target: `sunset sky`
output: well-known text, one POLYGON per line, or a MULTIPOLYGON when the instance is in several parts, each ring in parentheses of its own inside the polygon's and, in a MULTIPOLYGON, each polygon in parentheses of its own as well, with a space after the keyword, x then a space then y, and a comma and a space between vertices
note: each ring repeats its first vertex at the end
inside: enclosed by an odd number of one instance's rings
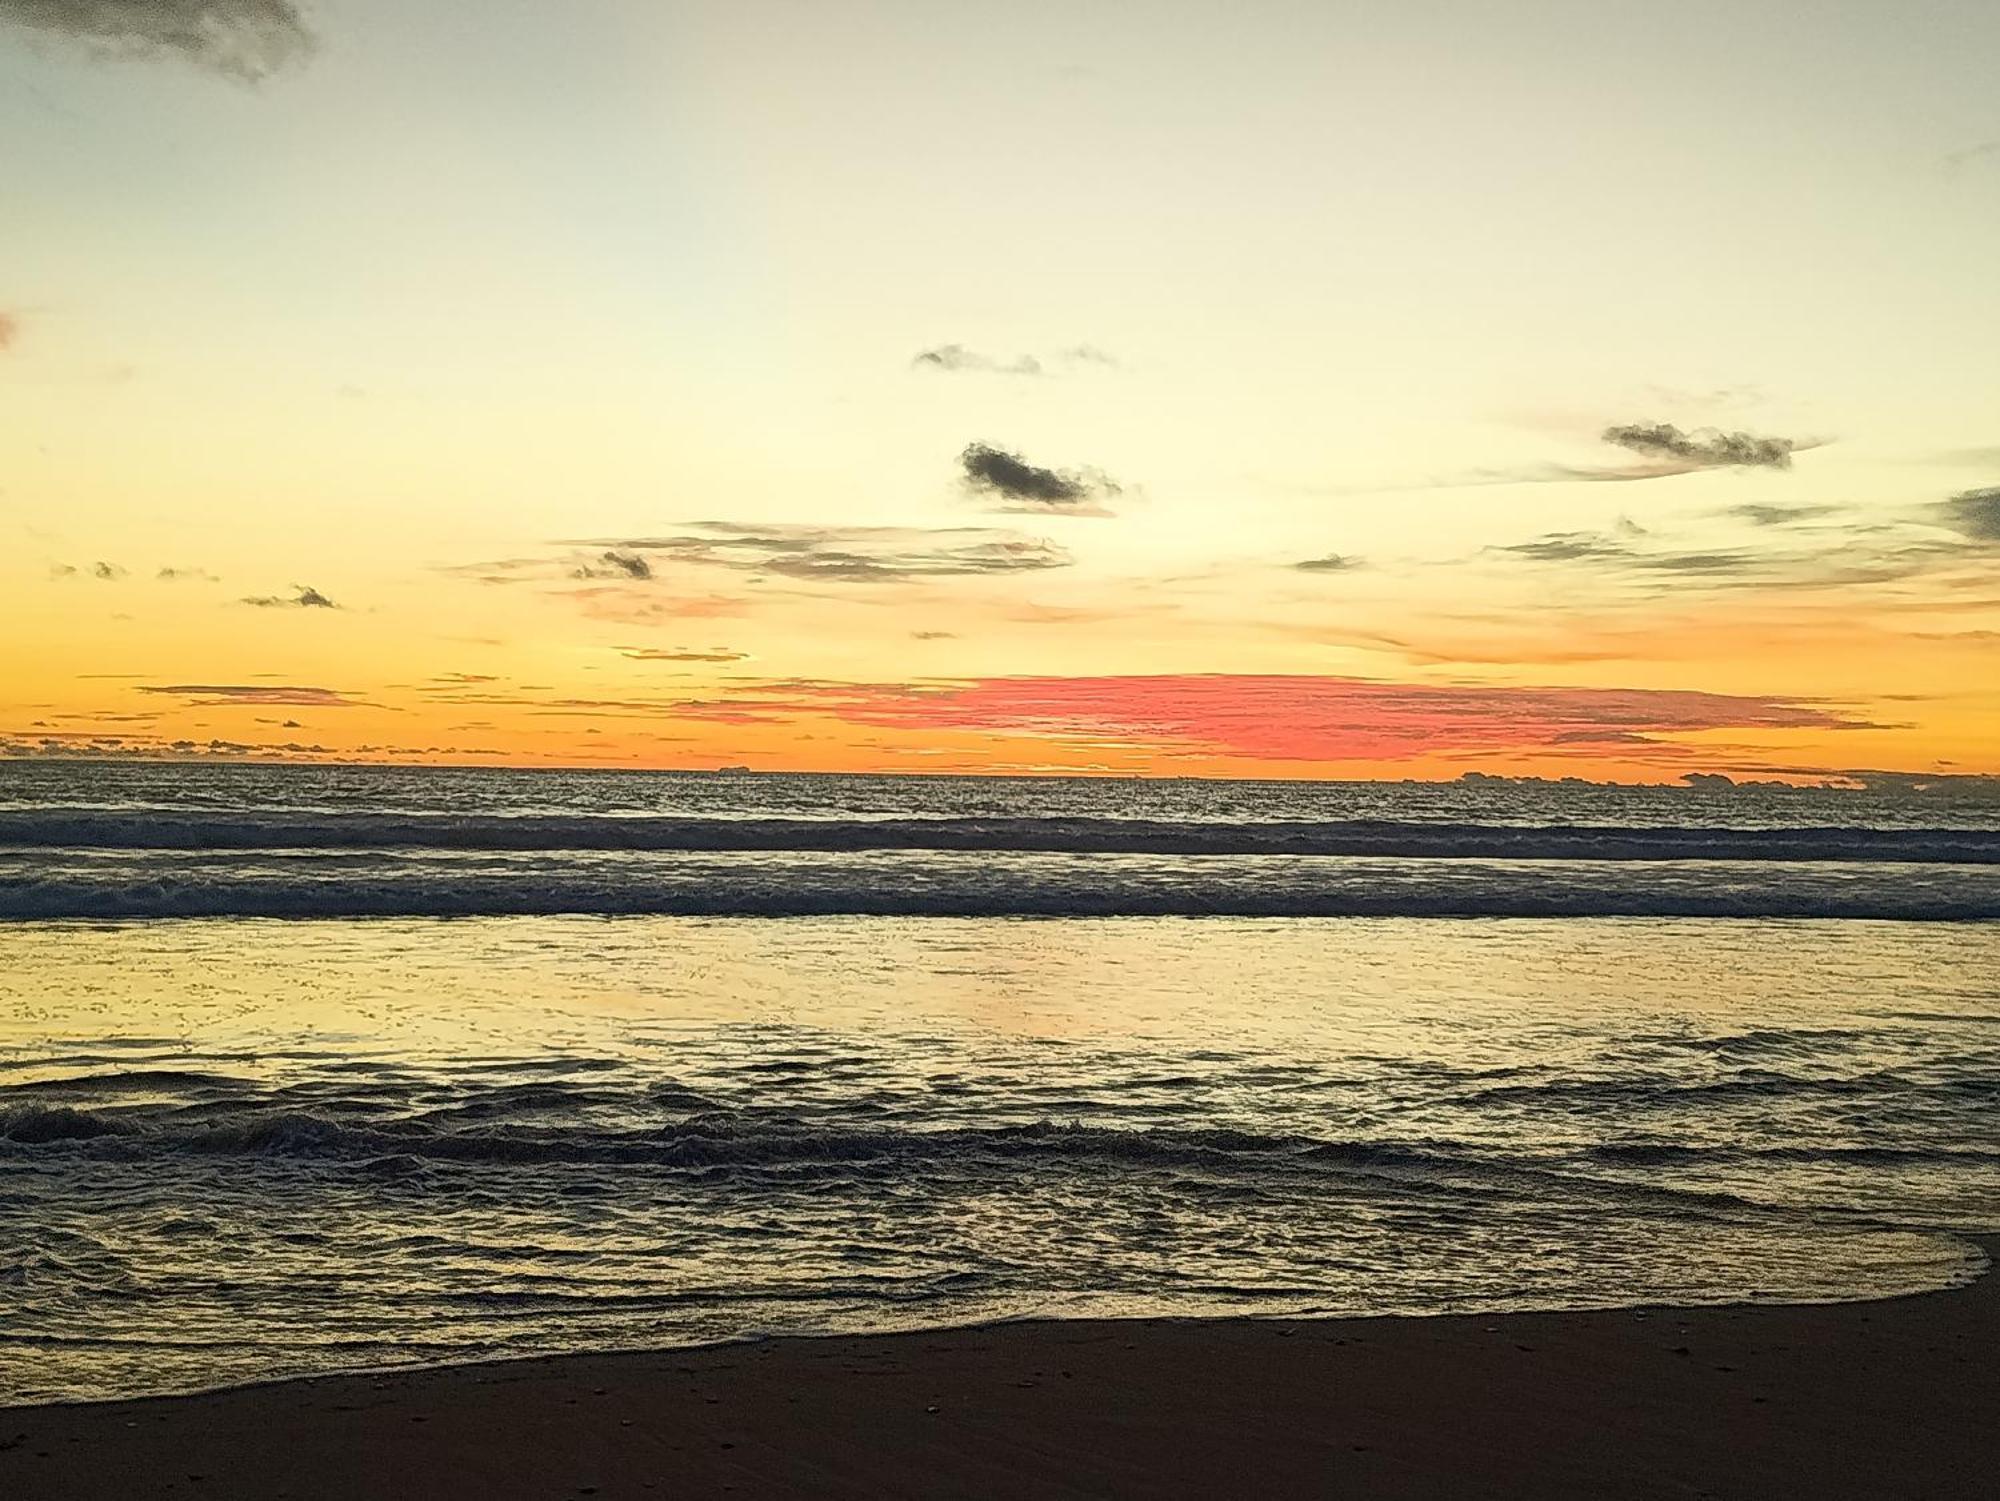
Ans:
POLYGON ((1468 771, 1666 781, 1692 771, 1813 778, 1854 770, 2000 773, 2000 7, 1931 0, 1642 4, 1619 0, 1044 4, 317 0, 0 0, 0 751, 677 767, 1447 777, 1468 771))

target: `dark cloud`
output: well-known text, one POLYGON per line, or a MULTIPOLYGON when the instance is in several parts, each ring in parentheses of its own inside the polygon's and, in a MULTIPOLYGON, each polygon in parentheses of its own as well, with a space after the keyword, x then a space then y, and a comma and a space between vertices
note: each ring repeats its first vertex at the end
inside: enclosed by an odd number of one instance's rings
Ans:
POLYGON ((1010 512, 1103 516, 1112 514, 1103 503, 1122 492, 1119 484, 1096 471, 1061 471, 1032 464, 1017 454, 975 441, 959 455, 965 485, 974 492, 1003 502, 1000 509, 1010 512))
POLYGON ((1774 527, 1791 525, 1839 513, 1844 507, 1830 504, 1784 505, 1760 503, 1746 503, 1726 508, 1725 513, 1761 527, 1774 527))
POLYGON ((951 640, 957 639, 956 633, 940 630, 918 630, 910 633, 913 640, 922 641, 951 640))
POLYGON ((643 581, 653 578, 652 566, 644 557, 630 551, 606 550, 595 558, 579 564, 572 571, 572 576, 579 579, 613 579, 622 578, 643 581))
POLYGON ((1291 566, 1298 571, 1313 573, 1340 573, 1354 570, 1363 566, 1363 560, 1352 555, 1330 553, 1323 556, 1299 561, 1291 566))
POLYGON ((1019 456, 981 443, 973 443, 962 452, 960 459, 967 481, 975 487, 1012 499, 1051 505, 1068 505, 1087 499, 1090 489, 1080 478, 1028 463, 1019 456))
POLYGON ((125 578, 127 571, 121 565, 101 560, 92 564, 89 570, 93 578, 102 581, 115 581, 125 578))
POLYGON ((1943 503, 1939 509, 1947 526, 1978 542, 2000 542, 2000 487, 1989 487, 1960 493, 1943 503))
POLYGON ((0 22, 68 41, 104 55, 180 59, 241 80, 254 81, 309 54, 315 41, 295 0, 0 0, 0 22))
POLYGON ((1708 429, 1687 432, 1667 422, 1610 426, 1600 434, 1603 441, 1652 459, 1688 465, 1691 469, 1729 467, 1790 468, 1792 454, 1799 445, 1790 439, 1708 429))
POLYGON ((341 608, 332 600, 314 587, 294 584, 292 595, 271 595, 246 597, 242 602, 260 608, 309 608, 336 609, 341 608))
POLYGON ((289 705, 313 707, 361 707, 361 702, 340 691, 322 687, 290 685, 245 685, 173 684, 137 687, 136 691, 144 694, 179 697, 198 707, 218 707, 234 705, 289 705))
POLYGON ((749 660, 749 654, 720 647, 705 650, 685 648, 621 648, 621 654, 629 660, 660 662, 727 663, 749 660))
POLYGON ((921 578, 1011 574, 1068 566, 1073 560, 1065 550, 1048 541, 990 528, 829 527, 775 524, 761 526, 711 521, 691 524, 675 535, 581 543, 688 565, 716 567, 807 581, 869 583, 921 578))
POLYGON ((157 580, 163 582, 197 581, 214 583, 220 581, 218 576, 208 570, 196 567, 162 566, 156 573, 157 580))

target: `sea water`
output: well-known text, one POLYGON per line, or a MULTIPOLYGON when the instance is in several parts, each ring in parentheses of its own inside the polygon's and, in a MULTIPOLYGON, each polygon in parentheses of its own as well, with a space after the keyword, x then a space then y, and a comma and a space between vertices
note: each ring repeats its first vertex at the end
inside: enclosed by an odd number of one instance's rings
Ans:
POLYGON ((1951 789, 1633 788, 1493 782, 1422 785, 691 775, 14 762, 0 766, 0 1401, 135 1394, 346 1368, 1033 1316, 1367 1313, 1868 1296, 1945 1285, 1977 1269, 1962 1232, 2000 1222, 2000 807, 1951 789))

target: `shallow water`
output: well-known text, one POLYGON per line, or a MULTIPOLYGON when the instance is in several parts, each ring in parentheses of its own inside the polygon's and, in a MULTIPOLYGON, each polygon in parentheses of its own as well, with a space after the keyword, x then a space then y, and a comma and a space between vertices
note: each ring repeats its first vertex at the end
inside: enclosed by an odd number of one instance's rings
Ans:
POLYGON ((1659 919, 984 919, 836 916, 14 922, 0 930, 0 1392, 12 1400, 181 1388, 345 1366, 694 1341, 776 1330, 870 1329, 1037 1313, 1370 1312, 1861 1295, 1944 1284, 1973 1264, 1961 1242, 1911 1227, 1991 1227, 2000 1197, 2000 929, 1991 924, 1659 919))

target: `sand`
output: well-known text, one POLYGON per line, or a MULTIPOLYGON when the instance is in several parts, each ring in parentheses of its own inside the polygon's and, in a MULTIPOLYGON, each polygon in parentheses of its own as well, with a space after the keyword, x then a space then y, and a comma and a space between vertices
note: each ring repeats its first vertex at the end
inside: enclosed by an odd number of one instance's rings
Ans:
POLYGON ((1874 1303, 1296 1322, 1239 1320, 1028 1323, 963 1331, 820 1339, 315 1379, 180 1398, 0 1410, 0 1496, 25 1501, 174 1498, 850 1497, 856 1498, 1443 1497, 1993 1498, 2000 1495, 2000 1280, 1989 1276, 1965 1289, 1874 1303))

